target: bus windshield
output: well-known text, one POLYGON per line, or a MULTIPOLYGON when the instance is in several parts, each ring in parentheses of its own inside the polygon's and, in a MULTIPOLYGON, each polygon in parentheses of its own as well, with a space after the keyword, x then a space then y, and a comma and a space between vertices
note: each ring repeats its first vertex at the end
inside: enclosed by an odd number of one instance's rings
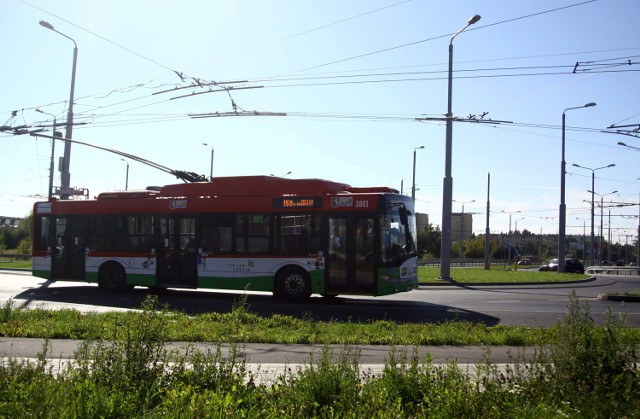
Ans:
POLYGON ((403 204, 388 206, 382 218, 382 233, 383 240, 382 247, 383 263, 387 266, 397 266, 412 257, 416 257, 416 245, 415 218, 414 214, 410 213, 403 204))

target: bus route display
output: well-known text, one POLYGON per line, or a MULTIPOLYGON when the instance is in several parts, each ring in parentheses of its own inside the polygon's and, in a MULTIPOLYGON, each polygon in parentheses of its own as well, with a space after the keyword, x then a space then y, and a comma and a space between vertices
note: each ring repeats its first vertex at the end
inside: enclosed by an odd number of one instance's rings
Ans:
POLYGON ((273 207, 278 209, 295 208, 322 208, 322 197, 296 197, 282 197, 274 198, 273 203, 273 207))

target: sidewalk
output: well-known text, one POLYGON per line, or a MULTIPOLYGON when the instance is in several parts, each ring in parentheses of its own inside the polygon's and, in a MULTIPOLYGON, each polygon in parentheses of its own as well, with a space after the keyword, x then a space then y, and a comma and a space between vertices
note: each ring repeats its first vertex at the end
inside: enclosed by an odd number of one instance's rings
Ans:
MULTIPOLYGON (((368 345, 349 346, 339 345, 297 345, 238 343, 238 356, 247 362, 256 363, 309 363, 313 353, 313 359, 318 359, 324 348, 330 348, 334 354, 343 353, 348 349, 359 357, 360 363, 375 364, 383 364, 391 352, 395 351, 399 354, 404 350, 408 358, 412 356, 414 348, 418 350, 418 355, 421 360, 428 354, 432 357, 434 363, 445 363, 452 361, 468 364, 474 364, 487 359, 494 363, 507 363, 511 361, 511 357, 523 353, 528 357, 532 356, 537 348, 520 346, 402 346, 368 345)), ((0 357, 35 358, 42 352, 47 339, 31 338, 16 338, 0 337, 0 357)), ((82 340, 52 339, 48 341, 50 348, 47 352, 47 359, 72 359, 82 340)), ((183 352, 189 346, 204 353, 215 350, 219 345, 224 355, 229 355, 232 345, 228 343, 185 342, 167 342, 167 349, 173 349, 183 352)))

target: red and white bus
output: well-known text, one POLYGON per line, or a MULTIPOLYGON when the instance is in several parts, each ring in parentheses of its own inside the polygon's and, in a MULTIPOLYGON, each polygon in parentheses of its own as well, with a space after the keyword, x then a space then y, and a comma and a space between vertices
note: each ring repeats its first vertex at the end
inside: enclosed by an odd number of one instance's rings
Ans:
POLYGON ((33 214, 33 275, 53 280, 96 282, 104 290, 124 290, 139 286, 154 288, 202 288, 265 291, 286 299, 305 299, 313 293, 324 295, 353 294, 378 296, 414 289, 417 285, 417 264, 415 214, 411 198, 385 187, 360 188, 320 179, 293 179, 263 176, 213 178, 210 182, 183 183, 144 190, 102 193, 94 199, 78 200, 53 200, 35 203, 33 214))

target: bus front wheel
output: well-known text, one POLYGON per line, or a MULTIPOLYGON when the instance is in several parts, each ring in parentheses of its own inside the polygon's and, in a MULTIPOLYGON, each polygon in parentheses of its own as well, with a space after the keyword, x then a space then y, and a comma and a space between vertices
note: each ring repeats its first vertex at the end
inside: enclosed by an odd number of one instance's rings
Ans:
POLYGON ((108 291, 124 291, 131 287, 128 287, 126 281, 126 275, 124 269, 120 264, 113 262, 109 262, 102 266, 99 271, 99 288, 108 291))
POLYGON ((277 275, 275 294, 277 297, 292 301, 299 301, 306 300, 311 294, 311 284, 307 272, 299 268, 286 268, 277 275))

